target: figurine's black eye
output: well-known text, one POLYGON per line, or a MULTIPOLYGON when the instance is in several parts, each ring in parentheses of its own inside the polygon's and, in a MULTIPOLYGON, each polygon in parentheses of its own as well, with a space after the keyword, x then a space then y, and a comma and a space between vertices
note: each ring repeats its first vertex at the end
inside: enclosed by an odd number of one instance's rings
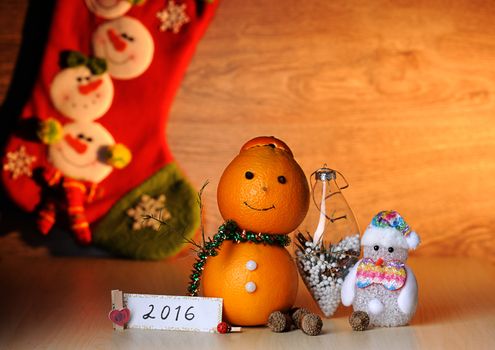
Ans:
POLYGON ((90 137, 89 137, 87 138, 86 139, 87 142, 91 142, 94 140, 90 137))
POLYGON ((81 133, 76 136, 80 139, 81 139, 85 138, 83 134, 81 133))
POLYGON ((376 251, 380 250, 379 249, 379 247, 380 246, 376 245, 372 248, 376 251))
POLYGON ((388 250, 388 252, 392 253, 393 251, 394 253, 394 248, 393 247, 389 247, 388 250))
POLYGON ((254 174, 252 172, 248 171, 245 173, 245 178, 251 180, 249 179, 253 179, 254 178, 254 174))
POLYGON ((286 178, 283 176, 279 176, 278 178, 278 182, 282 184, 285 184, 286 182, 286 178))
POLYGON ((121 36, 125 39, 132 42, 133 40, 134 42, 134 38, 129 35, 126 33, 122 33, 121 36))
POLYGON ((77 77, 77 81, 80 82, 82 82, 83 78, 81 77, 77 77))
POLYGON ((92 76, 88 76, 84 79, 86 79, 86 81, 90 81, 91 77, 92 76))

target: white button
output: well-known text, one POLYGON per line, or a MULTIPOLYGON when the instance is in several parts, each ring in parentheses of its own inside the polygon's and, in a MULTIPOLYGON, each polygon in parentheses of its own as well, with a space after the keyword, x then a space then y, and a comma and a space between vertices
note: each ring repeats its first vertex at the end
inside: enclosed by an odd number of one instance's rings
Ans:
POLYGON ((256 270, 257 266, 257 263, 253 260, 249 260, 246 264, 246 268, 250 271, 252 271, 256 270))
POLYGON ((255 292, 257 287, 255 283, 250 281, 246 283, 245 288, 248 293, 252 293, 255 292))

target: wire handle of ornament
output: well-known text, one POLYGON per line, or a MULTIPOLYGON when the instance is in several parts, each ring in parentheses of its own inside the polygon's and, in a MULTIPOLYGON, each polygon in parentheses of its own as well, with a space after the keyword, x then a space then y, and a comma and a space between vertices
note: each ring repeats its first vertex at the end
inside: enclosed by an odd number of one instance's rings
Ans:
POLYGON ((339 186, 338 186, 340 190, 341 190, 345 189, 349 187, 349 183, 348 182, 344 176, 343 174, 336 170, 333 170, 339 175, 341 176, 345 183, 345 185, 341 187, 339 186))

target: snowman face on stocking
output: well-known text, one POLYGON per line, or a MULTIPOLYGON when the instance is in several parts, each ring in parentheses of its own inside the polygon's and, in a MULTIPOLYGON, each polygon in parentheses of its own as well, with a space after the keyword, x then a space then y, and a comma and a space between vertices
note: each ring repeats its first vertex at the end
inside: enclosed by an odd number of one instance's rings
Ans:
POLYGON ((154 45, 152 37, 146 28, 138 21, 129 17, 122 17, 115 20, 104 23, 97 29, 93 37, 93 46, 96 56, 106 59, 110 75, 117 79, 132 79, 142 74, 149 66, 152 60, 154 51, 154 45))
POLYGON ((113 99, 114 89, 109 75, 106 73, 96 75, 92 73, 90 69, 83 65, 66 68, 62 70, 57 74, 52 82, 50 89, 50 95, 55 108, 61 113, 72 120, 81 121, 92 121, 102 116, 109 109, 113 99))
POLYGON ((91 12, 97 15, 106 19, 111 19, 119 17, 125 14, 130 9, 132 5, 130 0, 85 0, 87 5, 91 12))
POLYGON ((104 154, 107 147, 115 143, 114 138, 101 124, 93 122, 77 122, 64 125, 64 134, 61 141, 49 147, 49 158, 53 165, 65 175, 75 179, 80 180, 98 183, 108 176, 112 170, 111 166, 105 163, 104 154))

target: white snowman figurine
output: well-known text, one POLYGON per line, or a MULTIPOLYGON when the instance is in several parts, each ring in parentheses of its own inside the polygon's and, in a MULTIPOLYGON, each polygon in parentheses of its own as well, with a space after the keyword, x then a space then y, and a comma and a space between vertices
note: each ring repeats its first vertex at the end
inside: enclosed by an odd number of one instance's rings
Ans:
POLYGON ((65 51, 60 54, 60 59, 63 69, 55 75, 50 87, 50 98, 55 108, 62 114, 68 118, 75 121, 92 121, 100 117, 107 112, 112 103, 114 92, 113 84, 109 75, 106 71, 106 61, 96 58, 89 58, 78 52, 74 51, 65 51))
POLYGON ((154 43, 151 35, 144 25, 139 21, 126 15, 113 20, 105 22, 97 28, 93 36, 93 48, 96 56, 104 58, 107 61, 109 73, 114 79, 121 79, 125 80, 135 78, 144 73, 152 62, 154 51, 154 43))
MULTIPOLYGON (((49 186, 61 186, 65 195, 65 205, 61 205, 67 210, 73 231, 79 242, 86 244, 91 242, 91 236, 83 205, 94 197, 94 188, 111 173, 113 168, 123 168, 130 162, 131 156, 130 151, 123 145, 117 144, 109 131, 95 120, 100 117, 110 108, 113 98, 113 84, 106 70, 105 60, 94 58, 89 58, 77 52, 68 51, 61 54, 62 70, 55 76, 50 87, 50 98, 55 108, 66 117, 73 121, 63 125, 54 118, 45 119, 41 124, 38 135, 43 143, 48 144, 48 159, 53 167, 46 168, 43 175, 49 186)), ((45 198, 39 214, 38 227, 43 234, 47 234, 51 229, 55 221, 56 201, 52 198, 45 198)))
POLYGON ((343 305, 348 306, 352 304, 354 311, 350 318, 351 324, 355 330, 352 320, 359 316, 366 318, 366 324, 361 331, 368 326, 387 327, 407 325, 416 311, 418 290, 417 282, 412 270, 405 263, 408 256, 408 251, 417 247, 420 242, 419 236, 407 224, 397 211, 382 211, 375 216, 363 235, 361 242, 363 246, 363 257, 349 272, 344 281, 341 292, 341 298, 343 305))
POLYGON ((107 19, 111 19, 116 18, 122 16, 130 10, 133 5, 138 5, 144 2, 146 0, 85 0, 88 7, 93 13, 100 17, 107 19))

